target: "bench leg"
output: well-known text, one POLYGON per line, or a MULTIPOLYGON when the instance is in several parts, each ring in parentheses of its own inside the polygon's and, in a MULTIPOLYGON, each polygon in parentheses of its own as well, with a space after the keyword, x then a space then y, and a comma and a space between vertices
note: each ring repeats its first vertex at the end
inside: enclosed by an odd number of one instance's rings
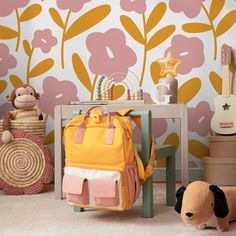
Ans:
POLYGON ((166 202, 167 206, 174 206, 175 204, 175 200, 176 182, 176 173, 175 160, 175 156, 174 154, 171 156, 166 157, 166 202))
POLYGON ((74 210, 74 212, 84 212, 84 208, 76 207, 75 205, 74 210))
POLYGON ((146 218, 152 218, 153 216, 153 180, 152 176, 148 178, 148 179, 144 184, 142 189, 143 193, 143 217, 146 218))

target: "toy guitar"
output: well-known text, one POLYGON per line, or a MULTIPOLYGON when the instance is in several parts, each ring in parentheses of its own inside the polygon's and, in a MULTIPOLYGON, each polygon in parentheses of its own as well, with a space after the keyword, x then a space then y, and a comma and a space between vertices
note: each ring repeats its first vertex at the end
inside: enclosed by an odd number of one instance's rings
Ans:
POLYGON ((221 54, 221 62, 223 70, 222 87, 222 95, 217 97, 215 100, 215 106, 216 110, 215 113, 212 118, 211 123, 211 129, 218 134, 225 135, 231 135, 236 133, 236 96, 231 94, 230 89, 229 67, 231 60, 231 47, 228 46, 223 44, 221 54))

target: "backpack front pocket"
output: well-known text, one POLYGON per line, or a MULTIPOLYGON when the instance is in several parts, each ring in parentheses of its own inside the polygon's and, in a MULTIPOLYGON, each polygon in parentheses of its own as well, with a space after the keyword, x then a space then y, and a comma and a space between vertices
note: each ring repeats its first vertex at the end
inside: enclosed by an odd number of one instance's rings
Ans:
POLYGON ((63 187, 62 185, 63 192, 67 193, 67 201, 70 203, 81 205, 85 205, 89 204, 89 198, 88 183, 87 179, 76 176, 70 175, 64 175, 63 180, 63 187))
POLYGON ((119 205, 119 199, 118 186, 118 182, 114 179, 94 179, 92 180, 91 181, 91 195, 93 196, 94 200, 96 206, 107 207, 115 207, 119 205))
POLYGON ((88 208, 104 208, 118 210, 122 210, 125 205, 126 208, 127 204, 123 199, 126 199, 127 192, 123 193, 124 189, 122 183, 123 173, 115 170, 109 170, 89 169, 74 167, 65 167, 65 173, 63 181, 63 191, 67 193, 67 199, 70 204, 88 208), (72 195, 75 194, 76 196, 72 195))

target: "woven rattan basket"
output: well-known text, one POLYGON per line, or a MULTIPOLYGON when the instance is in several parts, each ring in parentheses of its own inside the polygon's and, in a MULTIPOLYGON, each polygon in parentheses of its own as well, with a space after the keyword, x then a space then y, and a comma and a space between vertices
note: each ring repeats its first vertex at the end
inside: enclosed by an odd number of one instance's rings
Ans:
MULTIPOLYGON (((25 131, 26 132, 31 133, 40 137, 44 139, 45 141, 46 133, 46 122, 45 120, 29 121, 23 121, 11 120, 10 123, 10 129, 11 131, 18 130, 20 129, 25 131)), ((0 120, 0 137, 2 134, 2 126, 3 120, 0 120)))

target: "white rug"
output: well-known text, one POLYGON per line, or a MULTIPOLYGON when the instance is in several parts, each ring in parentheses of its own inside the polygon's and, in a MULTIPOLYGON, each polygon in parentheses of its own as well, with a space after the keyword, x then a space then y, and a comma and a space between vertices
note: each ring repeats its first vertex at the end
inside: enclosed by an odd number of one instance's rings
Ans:
POLYGON ((154 236, 184 235, 188 236, 201 235, 236 235, 236 222, 230 224, 230 232, 224 233, 219 233, 214 229, 208 229, 199 231, 190 226, 184 224, 181 220, 179 215, 175 212, 173 207, 165 207, 165 184, 154 184, 154 217, 151 219, 145 219, 141 217, 141 201, 139 200, 132 209, 125 212, 95 211, 88 211, 81 213, 75 213, 71 206, 67 205, 65 200, 60 201, 54 199, 53 185, 48 185, 44 192, 37 195, 29 196, 8 196, 0 192, 0 236, 76 236, 154 236))

